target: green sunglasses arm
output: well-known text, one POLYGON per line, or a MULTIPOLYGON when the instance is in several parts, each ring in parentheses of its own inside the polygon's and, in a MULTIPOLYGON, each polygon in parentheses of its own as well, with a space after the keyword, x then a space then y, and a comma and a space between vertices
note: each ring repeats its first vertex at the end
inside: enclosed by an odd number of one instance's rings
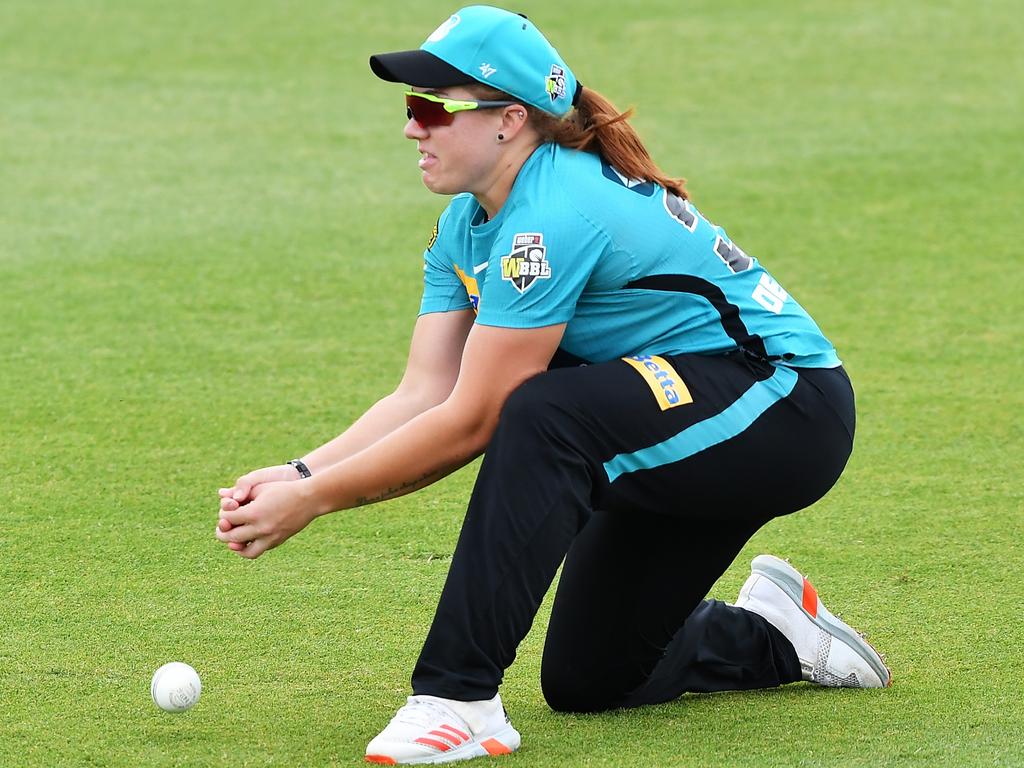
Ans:
POLYGON ((441 104, 446 111, 450 113, 467 110, 476 109, 479 104, 475 101, 467 101, 455 100, 437 96, 422 92, 408 91, 403 95, 408 96, 412 96, 436 103, 441 104))
POLYGON ((435 96, 436 95, 420 92, 410 91, 406 91, 404 95, 415 97, 441 104, 444 109, 449 113, 453 113, 480 108, 510 106, 519 102, 507 101, 474 101, 458 100, 435 96))

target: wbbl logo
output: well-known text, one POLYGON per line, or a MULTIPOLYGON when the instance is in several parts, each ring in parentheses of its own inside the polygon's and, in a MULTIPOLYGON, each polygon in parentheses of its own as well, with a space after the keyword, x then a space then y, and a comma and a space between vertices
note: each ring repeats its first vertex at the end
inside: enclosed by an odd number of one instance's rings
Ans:
POLYGON ((556 64, 552 64, 549 75, 545 79, 546 90, 549 95, 552 102, 556 101, 559 98, 565 98, 566 94, 566 81, 564 69, 556 64))
POLYGON ((551 268, 546 259, 546 247, 542 244, 544 236, 540 233, 522 233, 514 235, 512 251, 501 259, 502 279, 507 280, 522 294, 538 279, 547 279, 551 277, 551 268))

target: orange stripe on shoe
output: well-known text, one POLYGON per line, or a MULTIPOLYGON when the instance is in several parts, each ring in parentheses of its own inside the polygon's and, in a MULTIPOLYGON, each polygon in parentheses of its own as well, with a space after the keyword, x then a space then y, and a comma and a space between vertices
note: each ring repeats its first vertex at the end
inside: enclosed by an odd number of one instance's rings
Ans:
POLYGON ((467 740, 454 735, 448 730, 431 730, 428 734, 443 738, 450 742, 455 746, 457 746, 467 740))
POLYGON ((391 757, 383 755, 368 755, 365 756, 365 761, 370 763, 388 765, 396 765, 397 763, 395 759, 391 757))
POLYGON ((447 751, 452 748, 450 744, 438 740, 425 737, 421 737, 414 740, 417 743, 433 747, 442 751, 447 751))
POLYGON ((804 577, 803 582, 802 607, 812 618, 816 618, 818 602, 818 597, 815 589, 811 583, 804 577))
POLYGON ((445 724, 439 727, 445 729, 456 735, 466 742, 470 739, 469 735, 448 724, 445 724))
POLYGON ((507 754, 511 754, 512 750, 508 747, 496 739, 492 738, 481 742, 481 746, 486 750, 489 755, 494 756, 507 754))

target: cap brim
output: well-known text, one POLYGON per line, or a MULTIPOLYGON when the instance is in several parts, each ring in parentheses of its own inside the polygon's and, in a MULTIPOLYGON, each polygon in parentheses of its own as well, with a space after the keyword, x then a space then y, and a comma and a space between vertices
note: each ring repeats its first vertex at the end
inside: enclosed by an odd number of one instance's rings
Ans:
POLYGON ((419 87, 441 87, 468 84, 476 82, 474 78, 462 72, 431 53, 418 49, 416 50, 379 54, 371 56, 369 60, 370 66, 376 76, 386 81, 403 83, 419 87))

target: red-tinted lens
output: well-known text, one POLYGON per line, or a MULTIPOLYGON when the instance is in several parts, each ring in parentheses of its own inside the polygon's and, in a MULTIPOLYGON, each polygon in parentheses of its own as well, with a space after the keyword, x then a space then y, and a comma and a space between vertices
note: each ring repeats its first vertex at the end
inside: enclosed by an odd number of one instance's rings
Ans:
POLYGON ((436 102, 420 97, 406 95, 407 117, 416 120, 422 127, 445 126, 450 125, 454 119, 454 114, 446 111, 441 103, 436 102))

